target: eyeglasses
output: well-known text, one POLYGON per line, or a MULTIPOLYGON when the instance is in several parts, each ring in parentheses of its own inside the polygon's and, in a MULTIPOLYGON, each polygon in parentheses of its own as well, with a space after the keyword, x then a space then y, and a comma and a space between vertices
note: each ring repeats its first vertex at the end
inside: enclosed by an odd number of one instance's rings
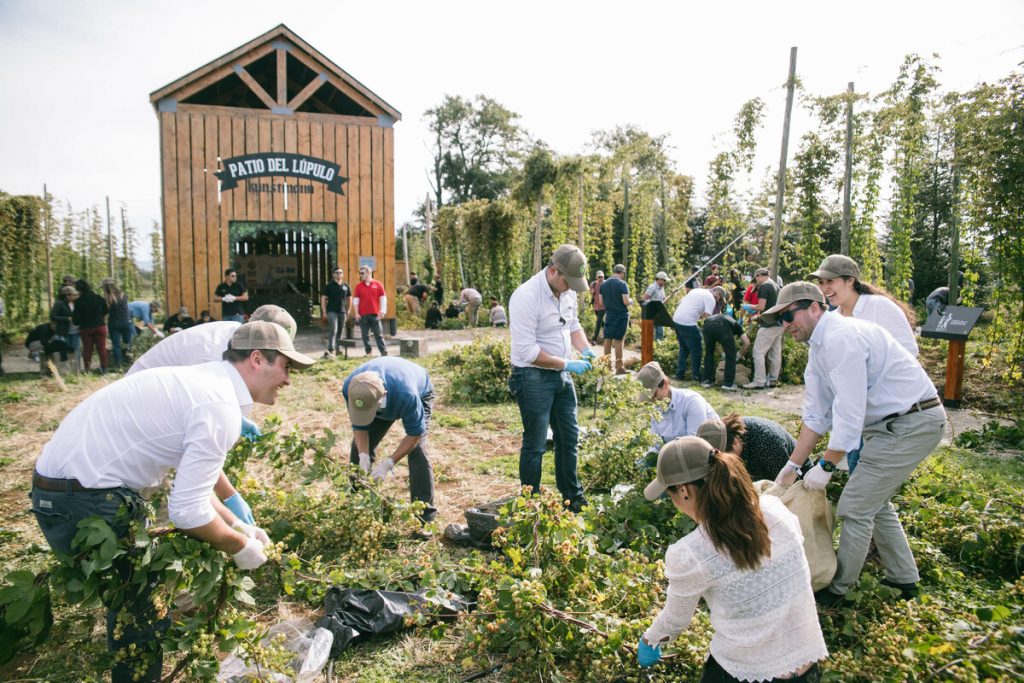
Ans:
POLYGON ((814 302, 808 301, 806 302, 802 302, 780 314, 780 319, 786 323, 792 323, 794 320, 794 315, 797 311, 807 309, 814 302))

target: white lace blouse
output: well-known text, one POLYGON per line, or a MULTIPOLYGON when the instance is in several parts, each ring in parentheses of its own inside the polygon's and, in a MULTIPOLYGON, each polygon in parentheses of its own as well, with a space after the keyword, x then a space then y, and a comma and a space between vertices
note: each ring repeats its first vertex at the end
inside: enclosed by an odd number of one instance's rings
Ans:
POLYGON ((783 676, 828 656, 817 615, 799 521, 776 496, 762 496, 761 507, 771 540, 771 555, 755 570, 739 570, 728 555, 717 551, 702 526, 670 546, 666 554, 666 576, 669 581, 666 605, 643 636, 652 644, 673 638, 689 625, 700 597, 706 599, 714 632, 710 646, 711 654, 728 673, 741 680, 753 681, 783 676))

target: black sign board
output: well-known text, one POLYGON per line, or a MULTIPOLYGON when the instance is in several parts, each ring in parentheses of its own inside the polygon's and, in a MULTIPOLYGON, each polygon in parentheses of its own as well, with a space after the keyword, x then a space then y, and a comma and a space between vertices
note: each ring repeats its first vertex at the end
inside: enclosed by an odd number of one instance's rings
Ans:
POLYGON ((642 304, 642 320, 653 320, 655 325, 673 327, 674 325, 672 318, 664 304, 659 301, 647 301, 642 304))
POLYGON ((984 309, 979 307, 945 306, 934 310, 929 316, 921 331, 921 337, 965 341, 984 309))
POLYGON ((251 178, 265 176, 285 176, 322 182, 332 191, 344 195, 342 186, 348 179, 340 175, 340 168, 338 164, 322 159, 306 155, 287 153, 259 153, 229 158, 222 161, 222 169, 215 174, 221 181, 221 190, 229 190, 235 188, 239 182, 251 178))

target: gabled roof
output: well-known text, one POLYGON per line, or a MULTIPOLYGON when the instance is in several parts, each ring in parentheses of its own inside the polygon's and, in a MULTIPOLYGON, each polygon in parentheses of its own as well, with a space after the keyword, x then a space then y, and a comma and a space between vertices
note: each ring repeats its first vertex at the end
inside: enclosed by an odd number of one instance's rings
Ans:
POLYGON ((226 104, 217 99, 231 98, 230 106, 268 110, 280 114, 290 114, 300 109, 342 114, 353 113, 396 121, 401 119, 401 113, 310 45, 284 25, 280 24, 266 33, 150 94, 150 99, 156 111, 173 111, 179 103, 212 104, 226 104), (330 99, 318 97, 318 90, 329 94, 330 99), (257 68, 260 74, 249 73, 257 68))

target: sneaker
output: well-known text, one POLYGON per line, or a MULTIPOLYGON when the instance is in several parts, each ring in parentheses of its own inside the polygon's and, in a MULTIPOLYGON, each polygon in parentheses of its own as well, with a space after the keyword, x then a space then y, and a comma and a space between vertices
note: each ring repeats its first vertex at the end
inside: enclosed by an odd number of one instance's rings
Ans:
POLYGON ((767 388, 765 384, 755 382, 751 382, 746 384, 742 385, 742 388, 747 389, 754 390, 767 388))
POLYGON ((704 380, 706 381, 702 381, 700 386, 703 388, 710 388, 714 386, 713 382, 708 381, 704 380))
POLYGON ((724 391, 734 392, 738 390, 737 386, 734 384, 724 384, 719 388, 724 391))
POLYGON ((583 508, 589 505, 588 501, 582 496, 581 496, 570 501, 566 506, 568 510, 575 513, 579 513, 583 508))
POLYGON ((886 578, 884 578, 879 581, 883 585, 900 591, 901 594, 900 599, 905 600, 909 600, 917 598, 920 594, 920 590, 917 583, 898 583, 886 578))
POLYGON ((332 350, 328 350, 323 353, 322 358, 325 359, 329 359, 334 358, 335 354, 332 350))
POLYGON ((813 593, 815 601, 820 606, 828 608, 834 607, 845 601, 846 597, 845 594, 837 594, 833 592, 827 587, 813 593))

